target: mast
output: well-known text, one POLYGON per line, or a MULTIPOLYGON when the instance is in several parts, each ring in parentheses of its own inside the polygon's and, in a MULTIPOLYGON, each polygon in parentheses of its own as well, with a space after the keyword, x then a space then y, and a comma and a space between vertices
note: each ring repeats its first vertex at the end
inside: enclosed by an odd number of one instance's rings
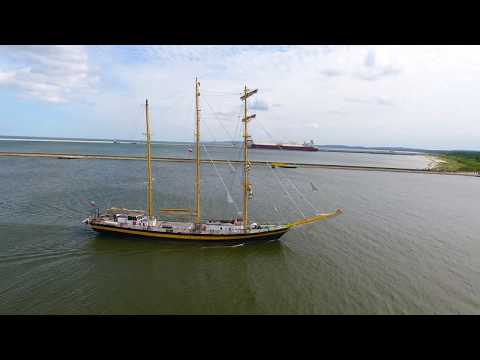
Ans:
POLYGON ((248 176, 250 167, 248 159, 248 138, 249 138, 247 125, 249 120, 254 118, 256 116, 255 114, 248 116, 247 109, 247 98, 252 95, 256 93, 259 89, 252 90, 250 92, 245 84, 244 90, 244 94, 239 98, 244 101, 244 116, 242 120, 244 123, 244 159, 244 170, 243 193, 243 226, 246 231, 249 227, 248 218, 248 197, 250 185, 248 176))
POLYGON ((195 129, 196 147, 195 153, 196 155, 196 165, 195 170, 196 168, 195 187, 195 223, 198 228, 200 221, 200 142, 199 144, 200 138, 200 121, 199 98, 200 94, 199 90, 200 84, 196 77, 195 84, 195 91, 196 125, 195 129))
POLYGON ((148 106, 148 99, 146 99, 145 107, 146 109, 146 126, 147 148, 146 150, 147 154, 147 216, 148 222, 150 225, 150 221, 153 215, 153 208, 152 177, 151 154, 151 141, 150 126, 148 106))

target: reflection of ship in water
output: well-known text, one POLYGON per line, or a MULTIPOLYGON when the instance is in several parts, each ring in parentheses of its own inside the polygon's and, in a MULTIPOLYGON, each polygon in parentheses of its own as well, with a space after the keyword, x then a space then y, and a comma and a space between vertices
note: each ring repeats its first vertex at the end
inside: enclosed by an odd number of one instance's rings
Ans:
POLYGON ((319 149, 313 145, 315 144, 311 139, 309 144, 305 142, 303 145, 293 144, 285 144, 277 143, 279 144, 267 143, 258 143, 252 142, 254 141, 249 139, 248 146, 253 149, 260 149, 283 150, 306 151, 312 152, 319 151, 319 149))

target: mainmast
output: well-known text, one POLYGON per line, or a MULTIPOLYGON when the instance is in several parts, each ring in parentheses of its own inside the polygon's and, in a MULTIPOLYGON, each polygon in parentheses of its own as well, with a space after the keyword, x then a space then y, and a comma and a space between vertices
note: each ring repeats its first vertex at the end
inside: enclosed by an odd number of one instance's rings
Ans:
POLYGON ((195 223, 198 228, 200 221, 200 120, 199 99, 200 93, 199 89, 200 85, 196 77, 195 84, 195 104, 196 112, 195 110, 196 118, 195 136, 196 142, 196 148, 195 152, 196 156, 196 166, 195 189, 195 223))
POLYGON ((151 154, 151 143, 150 124, 149 119, 148 102, 148 98, 145 103, 146 113, 146 126, 147 148, 147 205, 147 217, 149 225, 150 221, 153 215, 153 208, 152 177, 151 154))
POLYGON ((248 160, 248 138, 249 138, 247 125, 249 120, 254 118, 256 116, 255 114, 248 116, 247 109, 247 98, 256 93, 259 89, 252 90, 248 90, 245 84, 244 90, 244 94, 239 98, 244 101, 244 116, 242 120, 244 123, 244 170, 243 193, 243 226, 246 231, 249 227, 248 218, 248 198, 251 187, 248 176, 250 167, 250 164, 248 160))

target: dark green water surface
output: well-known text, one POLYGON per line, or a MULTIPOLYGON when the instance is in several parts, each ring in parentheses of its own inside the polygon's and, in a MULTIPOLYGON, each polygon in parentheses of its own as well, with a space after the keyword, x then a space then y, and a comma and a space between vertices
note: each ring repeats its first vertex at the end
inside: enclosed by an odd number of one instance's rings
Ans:
MULTIPOLYGON (((301 214, 312 215, 313 210, 290 185, 289 178, 319 211, 329 211, 341 207, 345 212, 339 217, 293 230, 276 242, 232 245, 164 242, 156 240, 99 235, 80 223, 91 211, 89 201, 94 200, 101 208, 118 206, 141 209, 145 207, 145 163, 138 161, 70 160, 27 158, 0 158, 0 313, 5 314, 421 314, 480 313, 480 179, 472 177, 314 169, 282 169, 278 179, 270 168, 254 167, 252 177, 255 187, 255 198, 251 203, 251 218, 258 222, 279 222, 296 220, 301 214), (280 179, 300 209, 293 205, 281 189, 280 179), (320 190, 313 193, 310 182, 320 190)), ((155 207, 191 207, 193 199, 193 164, 155 163, 155 207)), ((213 168, 206 164, 202 166, 202 208, 205 218, 234 216, 236 209, 226 202, 225 191, 213 168)), ((218 169, 231 189, 233 198, 240 204, 240 176, 225 165, 217 165, 218 169)), ((361 162, 369 154, 327 154, 367 165, 380 162, 378 155, 371 155, 367 163, 361 162)), ((421 157, 391 157, 406 167, 415 167, 421 157)), ((314 155, 280 152, 279 161, 314 155)), ((84 153, 99 153, 89 148, 92 144, 83 144, 84 153)), ((184 150, 169 150, 182 157, 184 150)))

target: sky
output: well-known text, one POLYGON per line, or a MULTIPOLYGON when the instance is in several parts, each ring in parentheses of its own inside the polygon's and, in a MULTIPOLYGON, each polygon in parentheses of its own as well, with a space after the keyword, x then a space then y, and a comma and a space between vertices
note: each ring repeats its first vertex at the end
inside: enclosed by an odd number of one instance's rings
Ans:
POLYGON ((158 141, 192 141, 194 137, 194 90, 196 77, 200 80, 201 134, 203 141, 240 140, 241 102, 239 98, 243 87, 258 89, 258 93, 249 99, 249 110, 257 116, 250 124, 251 134, 255 142, 288 142, 301 143, 312 140, 317 144, 334 144, 372 146, 400 146, 433 149, 480 149, 480 46, 362 46, 299 46, 201 46, 138 46, 9 46, 0 46, 0 135, 21 136, 126 139, 143 139, 145 131, 145 98, 149 100, 152 125, 152 139, 158 141))

